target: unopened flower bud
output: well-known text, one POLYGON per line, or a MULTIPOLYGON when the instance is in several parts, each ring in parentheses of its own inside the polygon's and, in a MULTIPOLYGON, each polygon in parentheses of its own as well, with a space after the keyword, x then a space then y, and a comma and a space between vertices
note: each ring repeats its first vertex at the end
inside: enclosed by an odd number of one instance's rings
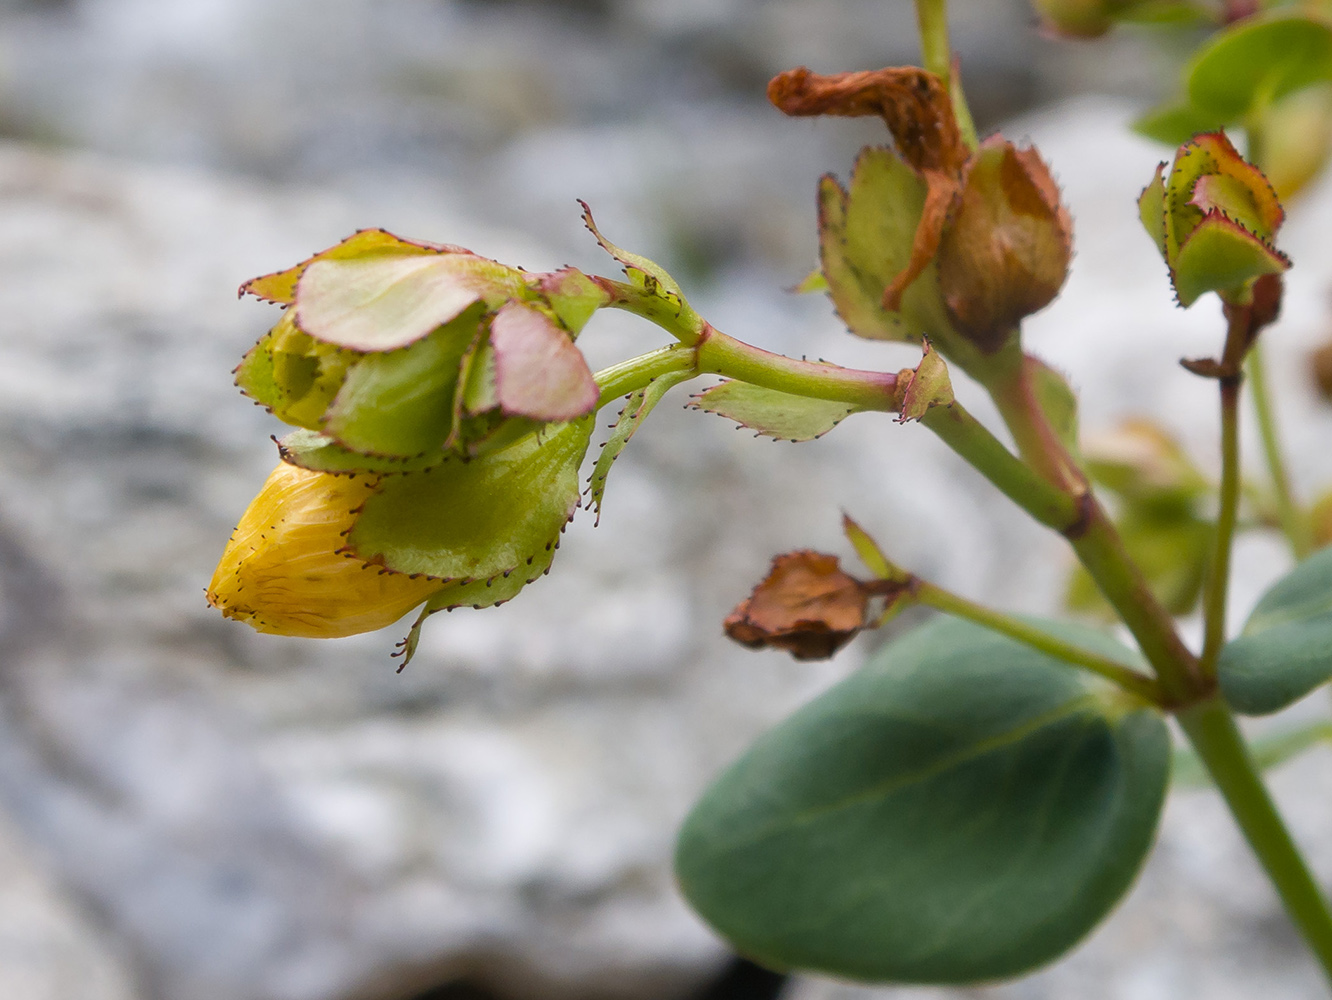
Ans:
POLYGON ((1223 132, 1201 134, 1180 147, 1168 172, 1164 162, 1158 166, 1156 176, 1143 192, 1139 202, 1141 220, 1166 261, 1179 304, 1187 308, 1207 291, 1217 291, 1224 299, 1246 301, 1248 290, 1256 278, 1281 273, 1290 267, 1289 260, 1273 246, 1274 237, 1285 216, 1276 194, 1262 173, 1239 155, 1223 132))
POLYGON ((208 602, 228 617, 245 622, 260 632, 317 638, 340 637, 373 630, 392 624, 441 588, 441 581, 407 576, 361 560, 343 550, 357 511, 374 492, 374 477, 329 475, 279 463, 242 517, 225 550, 206 593, 208 602))
POLYGON ((963 183, 950 220, 943 232, 937 256, 940 287, 954 327, 984 351, 991 352, 1002 346, 1023 318, 1047 306, 1066 280, 1071 253, 1072 224, 1052 177, 1035 149, 1020 150, 998 136, 986 141, 963 169, 963 183))
POLYGON ((405 459, 467 451, 475 441, 490 437, 505 418, 557 423, 581 417, 594 409, 600 397, 591 372, 573 340, 585 321, 609 299, 600 287, 575 269, 535 276, 459 248, 405 241, 380 230, 366 230, 286 271, 249 281, 242 290, 288 306, 279 324, 248 353, 237 372, 238 386, 284 421, 325 434, 348 451, 378 458, 405 459))

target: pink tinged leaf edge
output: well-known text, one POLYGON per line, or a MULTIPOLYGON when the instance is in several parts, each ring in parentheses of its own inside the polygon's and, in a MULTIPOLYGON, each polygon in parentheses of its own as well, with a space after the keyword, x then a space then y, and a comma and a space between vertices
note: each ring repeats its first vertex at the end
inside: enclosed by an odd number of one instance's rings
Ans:
POLYGON ((317 340, 364 352, 380 352, 406 347, 455 318, 484 296, 445 256, 393 256, 376 261, 327 259, 315 261, 303 272, 296 286, 296 323, 301 330, 317 340))
POLYGON ((1215 162, 1215 172, 1234 178, 1246 187, 1265 226, 1270 232, 1275 233, 1284 220, 1284 210, 1274 188, 1259 168, 1247 160, 1237 151, 1223 131, 1199 134, 1191 142, 1207 151, 1215 162))
POLYGON ((332 247, 314 254, 292 267, 262 275, 245 281, 238 287, 238 298, 248 294, 274 304, 289 305, 294 301, 295 285, 307 267, 316 261, 329 258, 349 259, 374 253, 398 253, 415 255, 457 253, 471 253, 460 246, 402 238, 381 228, 368 228, 359 230, 332 247))
POLYGON ((506 414, 553 422, 571 420, 596 410, 600 393, 594 377, 583 356, 568 334, 541 310, 522 303, 510 302, 497 312, 490 324, 490 343, 495 352, 496 368, 496 387, 500 406, 506 414))

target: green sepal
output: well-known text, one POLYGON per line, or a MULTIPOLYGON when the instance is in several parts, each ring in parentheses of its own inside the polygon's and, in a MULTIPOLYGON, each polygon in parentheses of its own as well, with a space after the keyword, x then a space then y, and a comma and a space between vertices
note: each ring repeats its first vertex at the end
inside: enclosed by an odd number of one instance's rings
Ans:
POLYGON ((378 562, 395 571, 446 580, 486 580, 530 566, 557 543, 561 531, 579 505, 579 466, 587 449, 594 423, 592 417, 530 433, 508 447, 468 460, 453 458, 426 471, 384 479, 359 512, 348 539, 348 550, 365 562, 378 562))
POLYGON ((755 431, 756 436, 764 436, 795 442, 812 440, 827 433, 858 408, 850 404, 795 395, 735 380, 727 380, 694 396, 691 405, 694 409, 717 414, 755 431))
POLYGON ((1227 121, 1237 121, 1256 107, 1272 102, 1285 94, 1321 80, 1332 79, 1332 28, 1322 19, 1291 11, 1282 11, 1243 20, 1216 36, 1195 55, 1184 74, 1190 102, 1199 110, 1227 121))
POLYGON ((547 303, 559 321, 570 334, 576 336, 595 312, 610 301, 609 293, 586 274, 571 266, 542 276, 536 281, 535 289, 547 303))
POLYGON ((953 332, 939 290, 936 264, 931 262, 902 295, 900 312, 892 312, 883 306, 884 291, 909 262, 926 195, 926 183, 890 149, 869 146, 859 153, 847 191, 829 174, 819 184, 820 262, 835 308, 850 331, 862 338, 916 342, 924 335, 936 336, 953 332))
POLYGON ((685 371, 658 376, 642 388, 630 394, 613 427, 610 437, 603 443, 592 473, 588 481, 588 493, 596 514, 596 523, 599 523, 606 483, 611 467, 648 415, 671 388, 694 377, 692 372, 685 371))
MULTIPOLYGON (((943 618, 890 643, 865 669, 839 684, 765 735, 710 787, 685 821, 677 846, 675 871, 686 898, 740 952, 770 967, 813 970, 859 980, 911 983, 970 983, 1018 975, 1053 959, 1071 947, 1099 922, 1130 886, 1151 845, 1168 780, 1171 741, 1159 713, 1127 704, 1119 691, 1073 668, 969 623, 943 618)), ((1055 630, 1090 648, 1120 647, 1095 631, 1055 625, 1055 630)))
POLYGON ((520 271, 467 251, 425 255, 377 255, 352 259, 317 259, 302 272, 296 287, 295 309, 297 326, 318 340, 363 352, 392 351, 416 343, 441 325, 451 322, 480 302, 493 309, 511 299, 531 295, 520 271))
POLYGON ((297 426, 318 430, 326 410, 342 386, 349 368, 354 366, 360 355, 315 340, 297 328, 289 309, 281 319, 244 357, 235 372, 237 386, 248 396, 270 409, 280 420, 297 426))
POLYGON ((580 200, 585 225, 603 249, 623 266, 631 283, 652 293, 681 304, 684 300, 683 292, 677 281, 662 267, 646 257, 626 251, 607 240, 597 228, 588 204, 580 200))
POLYGON ((482 307, 475 304, 452 321, 405 348, 393 351, 366 354, 351 368, 323 420, 323 431, 349 450, 374 455, 403 458, 440 452, 453 433, 460 367, 475 338, 482 307))
POLYGON ((1226 292, 1240 289, 1247 283, 1263 275, 1281 273, 1290 267, 1288 258, 1238 223, 1217 212, 1212 212, 1197 225, 1181 245, 1171 268, 1172 278, 1180 306, 1187 307, 1208 291, 1226 292))
POLYGON ((1138 203, 1140 221, 1157 248, 1163 259, 1168 260, 1168 229, 1166 217, 1166 200, 1165 178, 1167 163, 1158 164, 1154 178, 1141 192, 1138 203))
POLYGON ((904 580, 910 576, 890 562, 875 539, 857 522, 844 512, 843 517, 843 532, 861 561, 878 580, 904 580))
POLYGON ((1261 715, 1281 710, 1332 678, 1332 548, 1324 548, 1304 561, 1266 591, 1255 607, 1240 635, 1223 647, 1218 664, 1218 676, 1223 694, 1232 707, 1244 714, 1261 715))
POLYGON ((271 410, 277 404, 280 397, 274 368, 270 333, 263 336, 244 356, 234 372, 236 386, 248 397, 271 410))
POLYGON ((394 656, 402 658, 399 669, 405 667, 415 655, 419 642, 421 629, 428 617, 441 611, 450 611, 462 608, 482 609, 501 605, 516 597, 523 588, 548 572, 558 545, 557 541, 551 548, 539 550, 530 565, 526 564, 508 573, 489 578, 467 582, 455 581, 448 583, 424 604, 394 656))
POLYGON ((807 294, 830 291, 830 287, 826 278, 823 273, 821 268, 815 268, 791 289, 794 294, 807 294))
POLYGON ((475 416, 499 408, 496 372, 496 361, 494 351, 484 338, 479 338, 469 350, 464 362, 464 373, 459 402, 461 412, 467 416, 475 416))
POLYGON ((333 438, 320 432, 302 428, 292 432, 277 441, 280 458, 289 464, 314 471, 338 474, 370 473, 384 475, 423 471, 443 462, 448 456, 442 451, 405 457, 370 455, 345 448, 333 438))
POLYGON ((1158 105, 1134 121, 1130 127, 1138 134, 1171 147, 1178 147, 1200 133, 1217 131, 1231 122, 1199 109, 1185 99, 1158 105))

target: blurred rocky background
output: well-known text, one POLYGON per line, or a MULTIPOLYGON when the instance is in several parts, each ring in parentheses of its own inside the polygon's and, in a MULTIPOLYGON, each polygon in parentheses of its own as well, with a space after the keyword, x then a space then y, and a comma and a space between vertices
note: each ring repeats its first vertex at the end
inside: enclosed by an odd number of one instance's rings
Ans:
MULTIPOLYGON (((664 405, 617 466, 601 526, 575 521, 551 575, 504 609, 432 619, 417 660, 400 676, 387 655, 402 629, 327 644, 258 636, 206 609, 201 592, 232 525, 273 462, 275 422, 236 393, 229 372, 275 311, 233 298, 240 280, 290 264, 366 225, 465 246, 528 268, 612 269, 579 224, 575 196, 589 200, 609 237, 671 266, 717 326, 774 350, 896 369, 911 352, 850 341, 823 299, 784 293, 814 264, 814 180, 882 136, 870 122, 783 121, 761 98, 767 77, 796 63, 832 72, 915 60, 913 12, 902 0, 5 0, 0 3, 0 614, 0 996, 37 1000, 772 1000, 801 1000, 1310 997, 1319 981, 1217 801, 1203 790, 1178 795, 1140 887, 1106 926, 1068 960, 1021 984, 963 991, 870 990, 738 966, 674 893, 668 865, 674 828, 696 793, 755 733, 861 662, 873 638, 824 666, 742 651, 721 639, 719 622, 779 551, 807 545, 840 552, 839 510, 851 511, 903 562, 967 594, 1031 612, 1055 606, 1065 566, 1059 546, 1027 525, 919 428, 862 415, 808 446, 755 441, 719 419, 664 405)), ((957 0, 954 30, 979 118, 1041 142, 1075 210, 1079 253, 1066 297, 1031 324, 1030 341, 1082 389, 1087 427, 1152 408, 1210 463, 1213 392, 1174 363, 1213 350, 1219 322, 1209 305, 1179 316, 1131 204, 1162 153, 1124 131, 1134 108, 1168 85, 1169 53, 1145 35, 1074 47, 1042 40, 1016 0, 957 0)), ((1291 223, 1285 244, 1296 261, 1275 366, 1303 489, 1332 478, 1331 417, 1317 409, 1302 373, 1302 354, 1324 334, 1329 261, 1319 256, 1332 205, 1324 191, 1291 223)), ((1318 752, 1278 772, 1277 787, 1324 875, 1332 876, 1332 780, 1318 752)), ((579 342, 598 364, 655 346, 662 338, 628 320, 602 317, 579 342)), ((1283 567, 1280 546, 1258 538, 1240 548, 1236 613, 1283 567)))

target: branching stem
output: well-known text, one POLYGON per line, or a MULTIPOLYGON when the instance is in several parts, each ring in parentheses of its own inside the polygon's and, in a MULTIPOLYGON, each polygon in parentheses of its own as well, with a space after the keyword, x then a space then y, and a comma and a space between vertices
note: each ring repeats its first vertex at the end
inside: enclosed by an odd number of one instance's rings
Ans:
POLYGON ((1156 680, 1123 663, 1064 640, 1017 617, 978 604, 926 581, 917 580, 911 591, 919 602, 993 630, 1057 659, 1094 672, 1148 702, 1159 706, 1164 703, 1164 694, 1156 680))

